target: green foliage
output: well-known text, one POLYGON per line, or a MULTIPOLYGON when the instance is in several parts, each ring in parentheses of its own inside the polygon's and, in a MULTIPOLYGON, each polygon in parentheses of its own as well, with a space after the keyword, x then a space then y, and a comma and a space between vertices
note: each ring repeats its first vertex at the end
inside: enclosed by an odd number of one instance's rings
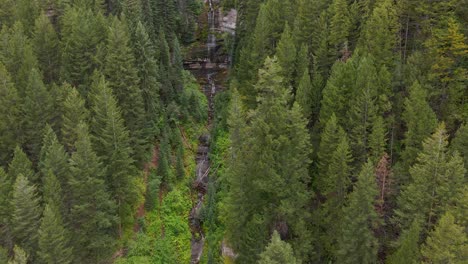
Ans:
POLYGON ((33 68, 37 67, 38 63, 36 58, 34 55, 31 43, 25 34, 23 25, 19 22, 17 22, 10 28, 3 27, 1 33, 2 39, 0 49, 0 57, 7 70, 11 75, 12 79, 15 84, 19 94, 23 98, 25 95, 25 91, 28 81, 28 76, 33 68))
POLYGON ((38 258, 40 263, 55 264, 67 264, 71 263, 73 259, 72 254, 72 250, 69 246, 69 239, 68 234, 63 225, 60 213, 56 209, 52 203, 47 203, 44 210, 44 213, 39 230, 38 229, 39 243, 38 258))
POLYGON ((18 135, 19 125, 18 123, 20 111, 19 98, 18 94, 4 65, 0 62, 0 83, 0 154, 0 165, 5 165, 10 160, 15 146, 19 142, 18 135))
POLYGON ((75 7, 73 8, 67 8, 64 14, 61 18, 61 49, 62 53, 61 62, 61 80, 69 83, 79 89, 81 96, 87 98, 88 89, 91 79, 92 74, 97 67, 102 63, 99 57, 99 53, 102 52, 105 38, 107 34, 107 27, 105 19, 100 13, 95 13, 88 9, 75 7))
POLYGON ((60 44, 58 36, 50 20, 45 14, 41 14, 36 20, 33 35, 32 41, 35 54, 39 63, 39 68, 43 74, 45 83, 51 83, 58 80, 59 75, 60 63, 60 53, 59 46, 60 44))
POLYGON ((105 180, 105 170, 91 146, 91 141, 86 124, 81 123, 78 127, 77 133, 78 137, 75 145, 76 151, 72 155, 70 160, 71 168, 70 167, 71 175, 69 182, 72 194, 72 198, 70 206, 70 216, 72 229, 74 254, 78 262, 82 262, 86 261, 97 262, 107 258, 111 255, 114 248, 113 228, 116 222, 115 203, 106 189, 105 180))
POLYGON ((139 175, 132 159, 132 152, 129 133, 124 124, 120 109, 117 105, 117 102, 102 75, 93 86, 89 96, 93 118, 91 124, 92 140, 94 149, 102 162, 106 167, 105 179, 111 196, 116 201, 118 214, 120 220, 119 227, 119 232, 120 236, 128 232, 133 225, 133 214, 139 200, 139 193, 137 181, 139 175))
POLYGON ((145 112, 148 120, 146 126, 150 135, 154 137, 157 122, 159 118, 161 107, 159 104, 159 93, 161 84, 159 82, 160 74, 158 64, 155 58, 156 52, 147 32, 147 30, 141 22, 139 22, 136 27, 133 37, 134 41, 132 42, 136 60, 136 65, 145 107, 145 112))
POLYGON ((264 69, 259 71, 259 81, 256 86, 259 95, 258 100, 258 107, 251 115, 250 125, 244 129, 243 124, 239 123, 236 104, 233 109, 234 113, 230 123, 233 130, 232 149, 228 172, 230 179, 230 189, 228 194, 226 218, 231 242, 235 245, 235 252, 240 254, 239 261, 246 263, 255 262, 267 239, 265 230, 271 225, 288 226, 288 233, 295 238, 291 240, 300 254, 307 254, 306 247, 300 248, 308 243, 308 239, 304 224, 307 217, 306 211, 302 209, 308 202, 310 195, 306 183, 310 180, 307 169, 310 162, 308 158, 311 151, 306 126, 306 122, 298 106, 289 109, 288 104, 290 96, 280 76, 281 68, 275 59, 266 58, 264 69))
POLYGON ((303 74, 298 86, 296 94, 296 101, 302 108, 304 116, 308 119, 311 115, 312 114, 313 102, 314 97, 313 96, 313 87, 311 82, 309 73, 308 69, 306 69, 303 74))
POLYGON ((276 55, 278 59, 278 63, 282 70, 280 73, 283 79, 284 83, 286 87, 293 85, 293 82, 296 65, 295 65, 297 58, 296 59, 297 54, 296 47, 293 41, 293 37, 291 33, 291 29, 287 22, 280 39, 276 48, 276 55))
MULTIPOLYGON (((403 120, 406 124, 407 130, 405 134, 405 138, 403 142, 406 147, 402 153, 402 159, 408 168, 413 165, 416 160, 417 153, 421 150, 423 140, 429 136, 433 132, 437 125, 437 119, 434 113, 426 101, 426 93, 419 83, 415 82, 409 89, 409 97, 406 98, 404 104, 404 111, 402 115, 403 120)), ((406 182, 403 178, 401 184, 406 182)))
POLYGON ((278 233, 274 231, 270 242, 265 249, 265 251, 260 254, 260 258, 258 262, 260 264, 276 264, 287 263, 294 264, 299 263, 294 256, 292 248, 288 243, 282 241, 278 233))
POLYGON ((114 17, 108 34, 107 47, 107 53, 105 63, 104 71, 108 84, 116 98, 122 112, 122 116, 130 133, 131 147, 132 145, 135 159, 139 165, 143 160, 147 145, 146 138, 144 136, 145 114, 144 103, 139 83, 140 82, 133 52, 130 45, 130 37, 128 27, 125 20, 121 21, 114 17))
POLYGON ((62 125, 61 129, 62 141, 69 153, 75 152, 73 147, 77 139, 77 128, 80 122, 87 122, 89 117, 89 113, 85 106, 85 102, 76 89, 70 86, 65 86, 66 92, 65 100, 64 100, 62 108, 63 109, 62 118, 62 125))
POLYGON ((33 256, 38 248, 37 245, 38 239, 38 235, 37 231, 40 223, 41 211, 35 185, 31 185, 27 178, 20 173, 16 178, 13 188, 12 203, 12 223, 15 223, 12 229, 15 243, 16 243, 26 250, 29 256, 33 256))
POLYGON ((14 149, 14 154, 13 159, 10 163, 8 167, 8 174, 13 183, 20 174, 27 178, 30 182, 34 182, 38 180, 37 177, 36 173, 34 172, 32 163, 22 149, 18 146, 14 149))
POLYGON ((411 181, 403 190, 398 200, 399 208, 395 211, 398 223, 403 229, 408 228, 414 218, 422 227, 422 234, 431 229, 436 220, 441 216, 441 213, 448 209, 449 205, 455 202, 459 199, 464 180, 465 170, 462 159, 459 155, 448 155, 447 147, 448 143, 444 125, 442 123, 432 136, 428 138, 424 141, 422 151, 419 153, 416 164, 410 168, 411 181))
POLYGON ((375 263, 377 259, 378 242, 374 234, 373 229, 379 221, 374 205, 377 192, 373 165, 369 160, 363 167, 358 177, 358 180, 349 198, 349 204, 343 211, 343 222, 338 240, 337 263, 375 263))
POLYGON ((421 258, 420 254, 419 245, 421 229, 420 225, 417 221, 413 221, 411 227, 403 232, 398 241, 399 245, 397 249, 393 254, 388 257, 386 263, 389 264, 402 264, 406 263, 413 264, 420 263, 420 258, 421 258))
POLYGON ((461 125, 459 129, 458 129, 454 138, 450 146, 452 150, 457 151, 461 154, 462 157, 464 157, 464 163, 466 167, 468 164, 468 124, 466 123, 461 125))
POLYGON ((330 34, 329 38, 330 44, 334 49, 336 55, 338 55, 338 52, 345 52, 348 48, 348 38, 350 34, 351 24, 351 20, 348 5, 346 0, 333 0, 330 6, 329 11, 331 15, 330 22, 330 28, 329 30, 330 34))
POLYGON ((12 225, 11 224, 11 207, 10 203, 12 195, 13 183, 11 179, 5 171, 0 166, 0 247, 11 248, 12 244, 11 229, 12 225))
POLYGON ((25 151, 33 157, 38 157, 42 139, 42 134, 46 123, 51 120, 53 107, 52 99, 42 80, 42 77, 37 69, 32 69, 28 78, 28 83, 25 90, 24 103, 21 110, 21 127, 24 132, 23 133, 24 144, 25 151))
POLYGON ((396 4, 392 1, 388 0, 383 0, 378 2, 371 15, 364 26, 362 35, 360 41, 361 48, 373 56, 379 65, 387 65, 389 68, 393 66, 395 58, 394 51, 399 40, 398 35, 400 28, 398 21, 398 17, 396 4))
POLYGON ((42 178, 44 201, 47 202, 47 196, 48 196, 55 201, 55 205, 60 209, 63 217, 67 217, 66 213, 71 197, 71 190, 69 185, 70 173, 70 166, 68 162, 69 157, 63 146, 58 140, 54 132, 50 126, 46 126, 40 158, 38 166, 42 178))
POLYGON ((440 219, 435 227, 435 229, 429 233, 429 235, 421 249, 424 263, 464 263, 468 257, 468 239, 463 227, 456 224, 454 217, 449 213, 445 213, 440 219))
POLYGON ((29 255, 20 247, 16 245, 15 244, 14 251, 14 255, 12 259, 8 261, 8 264, 27 264, 28 262, 29 255))

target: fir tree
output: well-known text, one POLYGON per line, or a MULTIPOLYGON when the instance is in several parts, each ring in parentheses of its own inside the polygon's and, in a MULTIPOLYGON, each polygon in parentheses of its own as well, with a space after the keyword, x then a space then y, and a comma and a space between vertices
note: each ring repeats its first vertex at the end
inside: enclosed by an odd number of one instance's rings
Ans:
POLYGON ((45 83, 51 83, 58 80, 58 76, 60 67, 60 61, 59 40, 54 28, 48 17, 44 14, 41 14, 36 20, 32 39, 34 51, 39 63, 39 68, 43 74, 45 83))
POLYGON ((38 231, 39 249, 37 255, 40 263, 55 264, 67 264, 71 263, 73 259, 72 254, 72 249, 69 245, 69 235, 63 225, 60 213, 48 202, 45 207, 40 227, 38 231))
POLYGON ((374 163, 377 163, 384 153, 385 153, 386 149, 386 134, 383 117, 379 116, 373 120, 371 135, 370 133, 369 138, 369 156, 374 163))
POLYGON ((34 182, 38 181, 36 173, 34 172, 32 163, 22 149, 18 146, 14 149, 14 154, 13 159, 10 163, 8 167, 8 172, 9 176, 12 181, 15 181, 18 176, 20 174, 27 178, 29 182, 34 182))
POLYGON ((102 44, 107 34, 107 30, 105 18, 99 13, 96 14, 89 9, 75 7, 73 8, 67 8, 65 13, 62 17, 61 24, 61 36, 62 34, 61 45, 62 56, 61 59, 61 80, 65 81, 78 88, 82 97, 87 99, 88 86, 90 83, 91 75, 100 63, 97 59, 98 52, 103 49, 102 44))
POLYGON ((421 251, 424 263, 464 263, 468 257, 468 238, 462 226, 457 225, 454 218, 450 213, 447 213, 442 216, 433 230, 429 234, 424 245, 422 246, 421 251))
POLYGON ((37 249, 37 241, 38 235, 37 231, 39 226, 41 214, 39 203, 39 199, 36 192, 36 187, 30 183, 26 177, 20 174, 16 178, 13 188, 12 207, 12 223, 16 223, 13 226, 13 234, 15 242, 27 251, 29 256, 33 256, 37 249))
POLYGON ((270 242, 265 249, 260 255, 260 259, 258 263, 261 264, 281 264, 283 263, 294 264, 298 263, 294 255, 292 247, 288 243, 281 240, 280 236, 276 230, 275 230, 271 238, 270 242))
POLYGON ((414 218, 423 228, 423 234, 431 228, 442 212, 448 209, 448 205, 456 201, 461 194, 461 189, 463 185, 465 171, 461 157, 457 155, 449 156, 447 152, 447 137, 443 123, 431 137, 425 140, 423 144, 423 150, 419 153, 416 164, 410 168, 411 182, 403 190, 398 200, 399 209, 395 211, 398 223, 403 229, 408 228, 414 218))
POLYGON ((33 69, 37 67, 38 63, 36 58, 34 55, 31 43, 25 34, 23 25, 19 22, 17 22, 9 29, 5 27, 1 30, 2 40, 0 50, 0 56, 7 70, 10 74, 20 97, 24 97, 26 94, 26 87, 28 83, 28 77, 33 69))
POLYGON ((406 264, 404 263, 413 264, 420 263, 420 258, 421 258, 420 254, 419 245, 421 228, 417 221, 413 221, 412 225, 408 230, 404 231, 398 241, 399 245, 397 249, 393 254, 388 257, 386 263, 389 264, 406 264))
POLYGON ((387 65, 389 68, 393 66, 395 58, 394 51, 398 42, 398 35, 400 27, 398 19, 397 8, 393 1, 389 0, 384 0, 379 2, 377 6, 374 9, 371 16, 364 26, 360 40, 360 44, 363 49, 374 57, 376 62, 380 65, 387 65))
POLYGON ((336 115, 338 124, 342 125, 345 124, 349 110, 349 105, 350 99, 354 98, 352 89, 355 85, 356 79, 356 66, 355 59, 350 59, 344 63, 338 61, 333 65, 330 77, 327 82, 323 91, 323 97, 321 102, 320 117, 320 122, 322 126, 329 120, 333 113, 336 115))
MULTIPOLYGON (((59 200, 63 202, 62 209, 69 208, 71 191, 69 184, 70 174, 70 166, 68 162, 69 157, 62 144, 58 140, 54 132, 50 126, 46 126, 40 158, 38 166, 43 179, 47 182, 50 180, 50 188, 45 187, 47 185, 44 181, 44 196, 48 193, 47 189, 50 190, 50 196, 59 197, 56 192, 61 193, 60 199, 54 199, 55 201, 59 200), (47 179, 49 174, 54 176, 48 179, 47 179), (61 190, 54 190, 60 186, 61 190), (56 179, 60 183, 56 184, 56 179)), ((69 216, 65 214, 65 211, 62 211, 62 215, 65 219, 69 216)), ((55 204, 60 207, 60 202, 55 204)))
MULTIPOLYGON (((437 120, 435 115, 426 100, 426 93, 419 83, 415 82, 410 88, 410 92, 409 97, 405 99, 404 106, 404 111, 402 115, 403 121, 405 122, 407 129, 404 141, 405 148, 401 155, 405 165, 408 169, 416 160, 417 153, 421 150, 422 145, 422 141, 426 138, 433 132, 437 125, 437 120)), ((408 181, 402 178, 400 184, 404 184, 408 181)))
POLYGON ((66 213, 65 206, 63 198, 64 198, 64 194, 61 187, 60 183, 57 178, 50 169, 47 174, 44 176, 42 184, 43 188, 42 192, 43 194, 43 199, 44 203, 48 204, 54 207, 54 210, 58 210, 58 212, 62 215, 66 213))
POLYGON ((303 74, 298 86, 296 94, 296 100, 295 100, 302 108, 305 117, 308 119, 310 118, 312 113, 313 95, 313 87, 311 82, 309 73, 308 69, 306 69, 303 74))
POLYGON ((19 133, 18 129, 19 115, 19 107, 20 99, 16 90, 12 82, 9 74, 3 64, 0 62, 0 83, 0 165, 5 165, 11 158, 15 145, 20 141, 18 137, 19 133))
POLYGON ((33 69, 29 74, 28 83, 26 87, 24 101, 21 111, 21 125, 24 135, 24 147, 26 152, 34 158, 38 157, 39 155, 42 138, 42 134, 46 123, 51 120, 53 107, 52 103, 52 99, 43 82, 40 74, 37 69, 33 69))
POLYGON ((132 158, 132 150, 130 144, 129 133, 124 124, 120 109, 117 105, 117 101, 111 91, 102 75, 93 86, 90 95, 91 108, 93 113, 92 126, 92 142, 97 154, 106 167, 106 179, 111 195, 115 200, 118 206, 118 212, 120 221, 119 226, 120 237, 133 226, 133 214, 139 195, 136 182, 138 174, 132 158))
MULTIPOLYGON (((343 129, 337 123, 337 118, 333 113, 330 118, 327 122, 321 134, 321 139, 319 147, 317 154, 318 158, 318 165, 319 175, 326 175, 329 165, 331 161, 331 158, 337 147, 341 139, 345 138, 345 133, 343 129)), ((319 182, 322 180, 320 178, 316 180, 319 182)), ((320 186, 320 183, 317 184, 320 186)))
POLYGON ((160 74, 158 64, 155 58, 156 52, 154 47, 145 28, 141 22, 138 22, 134 36, 133 47, 135 54, 136 62, 136 66, 138 70, 138 76, 140 80, 140 85, 144 101, 146 114, 148 119, 147 126, 152 132, 155 128, 155 123, 158 121, 160 108, 159 103, 159 93, 162 85, 159 82, 160 74))
POLYGON ((19 246, 15 244, 13 252, 13 258, 7 262, 9 263, 7 264, 27 264, 28 262, 29 255, 19 246))
POLYGON ((135 160, 139 163, 141 163, 145 154, 146 146, 146 140, 143 135, 145 113, 142 92, 139 86, 139 81, 137 69, 135 65, 135 59, 130 44, 130 37, 127 25, 124 21, 114 18, 108 35, 107 48, 108 53, 106 57, 104 71, 109 86, 116 97, 121 110, 126 126, 130 132, 131 145, 134 150, 135 160))
POLYGON ((15 17, 17 21, 19 21, 25 26, 26 32, 30 33, 30 32, 34 27, 34 23, 35 19, 39 16, 40 12, 40 10, 39 1, 35 0, 27 1, 29 0, 17 0, 16 2, 16 6, 14 10, 15 17))
POLYGON ((77 139, 77 127, 80 122, 87 122, 88 118, 88 111, 85 106, 85 101, 80 95, 77 89, 69 86, 65 88, 69 88, 66 92, 66 96, 62 106, 63 110, 62 117, 62 125, 61 129, 62 141, 68 152, 71 153, 74 151, 73 147, 77 139))
POLYGON ((461 125, 459 129, 458 129, 454 138, 451 143, 450 148, 455 151, 458 151, 464 159, 464 162, 465 166, 468 166, 468 123, 466 123, 461 125))
POLYGON ((369 160, 363 167, 358 177, 358 181, 354 189, 349 198, 349 205, 343 211, 344 217, 341 231, 338 240, 337 263, 375 263, 377 260, 377 253, 378 245, 377 240, 374 236, 373 229, 378 221, 378 217, 374 207, 377 191, 375 182, 374 169, 372 164, 369 160))
POLYGON ((11 226, 12 228, 11 219, 11 208, 10 204, 13 185, 13 183, 11 179, 5 171, 0 166, 0 247, 4 247, 9 249, 12 247, 11 226))
POLYGON ((91 141, 86 124, 81 123, 78 127, 78 138, 75 144, 76 152, 73 153, 70 160, 71 168, 71 177, 69 183, 72 194, 72 198, 70 208, 70 216, 73 235, 73 241, 74 255, 78 262, 83 262, 88 261, 96 263, 111 256, 114 245, 114 239, 112 235, 116 220, 115 213, 115 204, 106 189, 105 180, 105 170, 91 146, 91 141))
POLYGON ((327 169, 317 176, 317 184, 318 191, 323 195, 326 200, 321 206, 320 211, 320 224, 325 231, 320 234, 322 236, 320 240, 326 251, 321 254, 326 255, 327 253, 330 259, 335 255, 337 248, 337 241, 336 236, 340 231, 343 219, 342 211, 346 201, 348 190, 351 184, 351 180, 350 176, 351 172, 351 168, 350 164, 352 159, 348 142, 345 134, 343 134, 339 139, 338 144, 332 155, 327 169))
POLYGON ((276 57, 277 55, 279 65, 281 66, 282 72, 280 73, 283 78, 286 87, 290 86, 292 87, 294 83, 294 75, 296 59, 297 53, 290 26, 286 23, 285 27, 280 39, 276 48, 276 57))
POLYGON ((228 219, 232 219, 227 224, 232 240, 245 263, 251 263, 256 260, 266 240, 264 231, 270 225, 288 226, 288 233, 296 238, 290 241, 300 253, 304 255, 308 253, 305 246, 310 241, 303 220, 308 216, 303 209, 311 195, 305 185, 309 180, 307 168, 309 164, 310 146, 309 139, 306 129, 306 121, 303 117, 299 107, 295 106, 289 110, 288 103, 290 95, 279 74, 282 70, 275 59, 266 58, 264 69, 259 71, 259 80, 256 86, 258 94, 258 107, 252 114, 250 124, 243 136, 241 131, 242 143, 233 150, 235 156, 229 166, 229 174, 233 184, 228 197, 228 219), (246 237, 256 234, 258 244, 246 237))
POLYGON ((329 28, 330 36, 330 44, 334 49, 336 56, 339 52, 343 52, 348 49, 348 38, 350 34, 351 24, 351 20, 348 5, 346 0, 334 0, 330 6, 329 11, 331 13, 330 24, 330 30, 329 28))

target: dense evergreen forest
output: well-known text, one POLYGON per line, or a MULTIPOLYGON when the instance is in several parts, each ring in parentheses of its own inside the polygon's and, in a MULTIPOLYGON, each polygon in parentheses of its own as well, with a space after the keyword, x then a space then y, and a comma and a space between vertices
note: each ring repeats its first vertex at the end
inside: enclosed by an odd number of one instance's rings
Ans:
POLYGON ((468 263, 468 4, 466 0, 31 0, 0 0, 0 264, 33 264, 104 263, 131 264, 213 263, 270 264, 322 263, 357 264, 468 263), (223 27, 236 14, 235 33, 223 27))

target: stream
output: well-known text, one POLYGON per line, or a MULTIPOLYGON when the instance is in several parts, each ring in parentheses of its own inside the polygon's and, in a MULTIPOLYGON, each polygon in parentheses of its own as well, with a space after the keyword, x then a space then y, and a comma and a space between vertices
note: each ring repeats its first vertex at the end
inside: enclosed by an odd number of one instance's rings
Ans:
MULTIPOLYGON (((207 28, 208 35, 204 50, 202 57, 190 61, 186 60, 184 63, 185 68, 191 71, 197 78, 200 83, 203 83, 203 92, 208 100, 208 131, 210 131, 213 117, 214 107, 214 98, 218 89, 215 79, 221 68, 226 68, 226 64, 218 57, 217 50, 219 48, 215 34, 219 25, 220 12, 218 8, 219 0, 204 0, 208 8, 207 14, 208 18, 207 28)), ((201 213, 203 203, 207 189, 210 171, 209 149, 210 139, 210 132, 208 132, 199 137, 199 142, 196 157, 196 177, 192 185, 192 190, 197 193, 196 199, 190 212, 188 220, 192 236, 191 241, 191 264, 199 264, 201 259, 205 242, 205 235, 203 229, 203 223, 201 213)))

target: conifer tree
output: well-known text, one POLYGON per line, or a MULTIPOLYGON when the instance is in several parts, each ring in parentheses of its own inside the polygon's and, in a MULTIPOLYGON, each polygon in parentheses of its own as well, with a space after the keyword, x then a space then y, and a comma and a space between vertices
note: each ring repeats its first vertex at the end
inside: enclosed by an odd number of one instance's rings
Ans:
POLYGON ((13 185, 13 183, 11 179, 1 166, 0 168, 0 247, 8 248, 8 249, 12 247, 11 226, 12 228, 11 221, 11 208, 10 204, 13 185))
POLYGON ((43 177, 42 186, 43 200, 45 204, 48 204, 54 207, 54 210, 58 210, 61 216, 67 212, 65 207, 64 200, 64 194, 62 190, 60 183, 57 178, 50 169, 47 174, 43 177))
POLYGON ((464 263, 468 257, 468 238, 464 229, 462 226, 457 225, 454 218, 450 213, 446 213, 439 220, 434 230, 430 232, 423 247, 422 245, 421 251, 424 263, 464 263))
POLYGON ((15 245, 13 251, 13 258, 7 262, 9 263, 7 264, 27 264, 28 262, 29 255, 19 246, 17 245, 15 245))
POLYGON ((337 263, 375 263, 377 259, 378 242, 374 235, 373 229, 378 221, 378 217, 374 207, 375 203, 375 198, 377 194, 374 172, 374 167, 369 160, 363 167, 358 177, 358 180, 349 198, 349 204, 343 211, 344 217, 340 234, 338 240, 337 263))
POLYGON ((233 184, 228 197, 228 229, 235 245, 244 263, 253 263, 265 244, 265 231, 270 225, 288 226, 288 233, 295 238, 290 241, 300 254, 308 254, 305 244, 310 243, 304 222, 307 215, 303 209, 311 195, 307 189, 306 184, 309 180, 307 168, 309 164, 310 145, 305 121, 299 107, 295 106, 290 110, 287 104, 290 96, 280 75, 281 69, 276 59, 266 58, 264 69, 259 71, 259 80, 256 86, 259 95, 257 109, 252 113, 250 125, 247 129, 245 139, 241 132, 242 143, 232 152, 237 155, 230 164, 229 169, 233 184), (256 234, 257 245, 246 237, 256 234), (235 208, 240 210, 230 210, 235 208))
POLYGON ((34 171, 32 163, 22 149, 18 146, 14 149, 14 153, 13 158, 8 167, 8 174, 13 183, 20 174, 27 178, 30 182, 36 182, 37 180, 37 176, 34 171))
MULTIPOLYGON (((402 115, 403 120, 406 124, 407 129, 403 143, 405 144, 405 148, 401 155, 406 167, 409 168, 416 160, 417 153, 421 150, 422 142, 427 137, 433 132, 437 125, 437 120, 435 115, 426 100, 426 93, 419 83, 415 82, 410 88, 409 93, 410 91, 409 97, 405 99, 404 106, 404 111, 402 115)), ((400 184, 404 184, 407 180, 404 179, 400 184)))
POLYGON ((6 70, 5 66, 0 62, 0 83, 0 165, 5 165, 11 158, 15 145, 20 142, 18 136, 19 132, 19 128, 18 124, 19 120, 19 107, 20 99, 16 90, 12 82, 9 74, 6 70))
POLYGON ((38 60, 39 64, 39 68, 43 74, 45 83, 51 83, 58 80, 59 75, 60 63, 60 57, 59 45, 60 43, 56 32, 49 18, 43 13, 36 19, 35 24, 32 41, 35 54, 38 60))
POLYGON ((70 211, 71 226, 73 234, 73 240, 74 256, 78 262, 98 262, 109 257, 112 253, 114 242, 115 241, 112 235, 116 220, 115 211, 115 203, 107 191, 107 187, 105 183, 105 170, 91 146, 91 142, 87 127, 83 122, 78 127, 78 138, 75 144, 76 152, 73 153, 70 160, 71 168, 71 177, 69 183, 71 188, 72 196, 70 211))
POLYGON ((24 135, 24 150, 34 159, 39 156, 42 138, 42 134, 46 123, 50 121, 52 117, 53 105, 52 99, 43 82, 42 81, 42 77, 37 69, 33 69, 30 73, 28 79, 28 83, 25 90, 24 104, 22 105, 21 114, 22 119, 21 121, 21 125, 24 135))
POLYGON ((398 42, 398 35, 400 27, 398 19, 397 8, 393 1, 389 0, 378 1, 377 5, 374 9, 371 16, 363 28, 360 43, 361 47, 375 58, 376 63, 380 65, 387 65, 389 68, 393 66, 395 58, 394 51, 398 42))
POLYGON ((152 2, 153 12, 154 16, 153 16, 155 28, 160 28, 167 34, 175 31, 177 23, 177 17, 176 1, 172 0, 153 0, 152 2))
POLYGON ((157 52, 156 57, 159 62, 161 86, 161 100, 167 104, 175 99, 175 92, 170 78, 171 62, 170 51, 169 47, 164 30, 160 30, 158 35, 157 44, 157 52))
MULTIPOLYGON (((61 193, 60 200, 63 202, 62 209, 69 208, 71 191, 69 184, 70 174, 70 166, 68 162, 69 157, 62 144, 58 140, 54 132, 50 126, 46 126, 40 158, 38 166, 42 176, 45 181, 50 181, 50 189, 51 196, 57 197, 55 192, 61 193), (53 175, 52 179, 47 179, 47 175, 53 175), (54 190, 60 186, 61 190, 57 190, 54 190), (58 180, 59 185, 54 181, 58 180)), ((44 196, 48 191, 46 185, 44 182, 44 196)), ((62 211, 62 215, 65 219, 69 216, 65 214, 65 211, 62 211)), ((60 203, 55 204, 60 208, 60 203)))
POLYGON ((100 12, 95 13, 85 8, 75 7, 73 8, 67 8, 65 13, 62 17, 61 22, 61 33, 62 37, 61 42, 61 49, 62 53, 61 62, 61 79, 78 88, 82 97, 86 98, 92 74, 100 63, 97 59, 98 52, 102 50, 104 41, 107 34, 107 27, 105 19, 100 12))
POLYGON ((12 223, 16 223, 13 226, 13 234, 15 242, 23 248, 25 249, 29 256, 33 256, 37 249, 37 242, 38 235, 37 231, 39 226, 41 214, 39 203, 39 199, 36 192, 36 187, 30 183, 26 177, 20 174, 16 177, 17 178, 13 187, 12 208, 12 223))
POLYGON ((23 25, 19 22, 17 22, 9 29, 5 27, 1 30, 2 39, 0 50, 0 56, 15 85, 18 90, 19 97, 24 97, 26 93, 25 91, 28 83, 28 77, 33 69, 37 67, 38 63, 36 58, 34 55, 31 42, 27 37, 23 25))
POLYGON ((300 80, 297 90, 295 100, 302 108, 304 116, 308 119, 310 118, 312 113, 313 95, 313 87, 311 82, 309 72, 307 68, 303 73, 302 77, 300 80))
MULTIPOLYGON (((296 92, 298 88, 298 87, 301 77, 303 77, 303 73, 307 70, 307 72, 310 72, 309 66, 310 66, 311 59, 309 57, 309 46, 304 44, 300 46, 300 47, 297 51, 296 59, 294 67, 294 76, 293 80, 294 92, 296 92)), ((296 45, 297 44, 293 42, 293 44, 295 44, 296 45)))
POLYGON ((72 249, 69 245, 69 235, 63 225, 60 213, 54 208, 53 204, 47 203, 45 207, 41 223, 38 232, 38 241, 39 249, 37 254, 38 256, 39 263, 56 264, 67 264, 72 263, 73 259, 72 254, 72 249))
MULTIPOLYGON (((327 122, 321 134, 321 139, 319 147, 317 154, 318 158, 318 165, 319 175, 326 175, 329 165, 331 161, 331 158, 337 147, 340 142, 340 140, 346 137, 344 130, 337 123, 337 118, 333 113, 330 118, 327 122)), ((320 178, 317 180, 320 181, 320 178)))
POLYGON ((369 156, 374 163, 377 163, 384 153, 385 153, 386 149, 386 133, 383 119, 381 116, 377 116, 373 121, 371 134, 369 136, 369 156))
POLYGON ((92 141, 97 154, 106 167, 106 181, 109 187, 109 191, 111 195, 116 202, 120 221, 119 226, 120 236, 132 226, 133 222, 133 214, 139 195, 136 182, 138 174, 132 158, 132 150, 130 144, 129 133, 124 124, 120 109, 117 105, 117 101, 111 91, 102 75, 93 86, 90 95, 90 101, 93 118, 91 123, 92 141))
POLYGON ((156 52, 147 31, 141 22, 138 22, 134 35, 133 47, 135 54, 136 62, 136 66, 138 70, 138 76, 140 80, 140 85, 144 101, 146 114, 148 119, 147 122, 147 128, 150 128, 150 132, 154 130, 155 124, 159 118, 160 111, 159 100, 159 93, 162 85, 159 82, 160 74, 158 64, 156 60, 156 52))
POLYGON ((396 251, 391 255, 387 259, 386 264, 401 264, 405 263, 412 264, 420 263, 421 253, 420 255, 419 245, 421 228, 417 221, 414 221, 409 229, 404 231, 398 241, 398 247, 396 251))
POLYGON ((276 230, 275 230, 271 238, 270 242, 265 249, 260 255, 260 259, 258 263, 261 264, 281 264, 283 263, 294 264, 298 263, 294 255, 293 250, 290 244, 281 240, 280 236, 276 230))
POLYGON ((447 136, 445 131, 445 127, 442 123, 432 136, 424 141, 422 151, 418 154, 417 163, 410 168, 411 181, 403 190, 398 200, 399 208, 395 212, 399 224, 403 229, 408 228, 414 218, 422 226, 423 234, 432 227, 435 221, 439 218, 441 213, 448 209, 448 206, 458 200, 461 194, 461 189, 463 185, 465 171, 461 157, 457 155, 449 156, 447 152, 447 136))
POLYGON ((73 146, 77 139, 77 128, 80 122, 87 122, 89 113, 85 106, 85 101, 79 93, 77 89, 68 86, 67 89, 65 99, 62 106, 63 111, 62 116, 62 125, 61 129, 62 141, 68 152, 71 153, 74 151, 73 146))
POLYGON ((350 164, 352 159, 348 142, 345 134, 342 134, 341 138, 339 138, 338 143, 330 158, 329 164, 327 169, 317 176, 317 190, 326 198, 325 202, 321 205, 320 212, 320 225, 325 231, 319 235, 322 236, 320 240, 326 252, 322 253, 323 255, 327 255, 331 258, 335 255, 337 248, 337 240, 336 236, 340 231, 343 219, 342 211, 346 201, 348 190, 351 184, 351 168, 350 164))
POLYGON ((350 34, 351 24, 351 20, 348 5, 346 0, 333 0, 329 8, 329 11, 331 15, 330 22, 330 44, 334 49, 335 56, 338 57, 339 52, 342 52, 348 49, 348 38, 350 34))
POLYGON ((297 53, 296 48, 292 34, 290 26, 286 23, 285 27, 280 39, 276 48, 276 57, 277 55, 279 65, 281 66, 282 72, 280 73, 283 78, 286 87, 289 86, 293 86, 294 82, 295 62, 296 64, 297 53))
POLYGON ((323 97, 321 102, 320 117, 320 122, 322 126, 329 120, 333 113, 336 115, 338 124, 342 125, 345 124, 346 117, 349 111, 349 102, 352 97, 354 99, 352 86, 354 87, 356 79, 356 66, 355 59, 352 58, 343 63, 338 61, 333 65, 331 74, 323 91, 323 97))
POLYGON ((460 127, 457 131, 455 137, 452 142, 450 146, 452 150, 457 151, 459 152, 464 159, 464 162, 465 166, 468 166, 468 123, 464 123, 460 127))
POLYGON ((24 26, 26 31, 29 35, 30 31, 34 28, 34 23, 35 19, 39 16, 40 12, 40 8, 39 1, 35 0, 17 0, 16 2, 16 6, 14 10, 15 18, 16 20, 21 22, 24 26))
POLYGON ((384 152, 382 156, 378 162, 375 171, 377 180, 379 195, 376 206, 378 214, 386 219, 389 212, 393 206, 393 197, 394 191, 395 186, 393 178, 393 174, 391 170, 391 162, 390 158, 387 153, 384 152))
POLYGON ((130 36, 126 22, 118 19, 114 18, 108 35, 107 48, 108 53, 106 57, 104 71, 109 86, 116 97, 126 125, 130 132, 131 146, 133 146, 135 159, 138 163, 142 162, 144 157, 147 143, 143 133, 145 113, 144 104, 141 90, 139 86, 139 80, 133 52, 130 46, 130 36))

